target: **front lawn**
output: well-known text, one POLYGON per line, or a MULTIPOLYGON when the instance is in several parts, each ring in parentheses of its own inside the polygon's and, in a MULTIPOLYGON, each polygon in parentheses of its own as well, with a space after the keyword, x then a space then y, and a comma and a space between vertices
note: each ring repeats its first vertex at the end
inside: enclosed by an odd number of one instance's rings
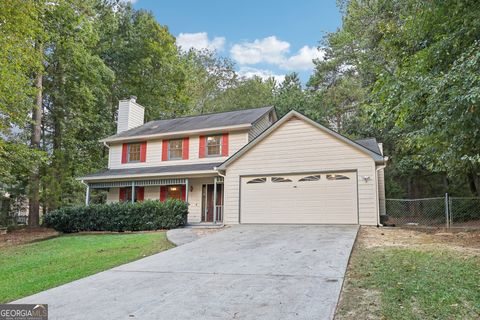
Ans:
MULTIPOLYGON (((400 237, 398 243, 388 244, 388 238, 385 245, 370 245, 360 232, 359 239, 352 255, 340 302, 335 319, 480 319, 480 256, 476 248, 456 243, 453 237, 448 242, 437 241, 434 236, 423 237, 413 232, 405 243, 400 237)), ((380 244, 384 234, 377 230, 380 244)))
POLYGON ((66 235, 52 239, 34 243, 4 248, 0 249, 0 303, 11 301, 108 269, 173 247, 166 238, 165 232, 152 232, 148 233, 124 234, 66 235))

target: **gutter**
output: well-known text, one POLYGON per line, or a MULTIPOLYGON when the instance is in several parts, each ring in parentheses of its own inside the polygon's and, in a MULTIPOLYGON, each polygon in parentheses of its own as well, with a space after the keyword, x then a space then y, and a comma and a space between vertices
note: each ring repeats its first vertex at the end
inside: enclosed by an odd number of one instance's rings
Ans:
POLYGON ((80 181, 89 180, 87 181, 108 180, 128 179, 135 178, 139 178, 158 177, 158 178, 178 176, 185 175, 197 175, 217 173, 215 170, 202 170, 198 171, 194 171, 174 172, 164 174, 146 173, 141 174, 121 175, 108 176, 86 177, 79 177, 75 179, 80 181))
POLYGON ((168 132, 157 134, 152 134, 133 136, 117 137, 109 138, 109 137, 99 140, 99 141, 104 143, 109 142, 120 142, 135 141, 147 139, 148 140, 152 140, 158 138, 163 138, 167 137, 169 138, 177 136, 191 135, 197 133, 202 134, 217 133, 224 131, 235 131, 248 130, 253 126, 249 123, 247 124, 238 125, 232 126, 228 126, 213 128, 189 130, 173 132, 168 132))

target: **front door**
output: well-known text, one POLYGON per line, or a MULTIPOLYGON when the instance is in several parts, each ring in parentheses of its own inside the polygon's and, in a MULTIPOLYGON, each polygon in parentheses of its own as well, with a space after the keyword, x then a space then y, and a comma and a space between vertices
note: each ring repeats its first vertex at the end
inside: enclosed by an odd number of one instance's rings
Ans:
POLYGON ((220 207, 222 204, 222 189, 223 185, 217 183, 217 197, 216 201, 218 206, 214 206, 214 184, 205 184, 202 188, 202 222, 214 222, 214 212, 217 211, 217 216, 215 221, 218 221, 222 218, 219 214, 220 207))

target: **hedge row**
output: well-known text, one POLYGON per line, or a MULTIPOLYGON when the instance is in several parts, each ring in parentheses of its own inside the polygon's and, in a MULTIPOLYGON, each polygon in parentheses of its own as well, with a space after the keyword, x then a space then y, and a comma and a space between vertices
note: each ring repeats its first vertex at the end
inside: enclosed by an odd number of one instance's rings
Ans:
POLYGON ((117 232, 130 231, 139 231, 165 229, 170 229, 185 225, 188 212, 188 204, 182 201, 173 199, 169 199, 165 202, 155 201, 146 201, 134 203, 126 202, 121 203, 101 204, 85 206, 74 206, 61 208, 48 213, 44 217, 44 225, 65 233, 69 233, 83 231, 113 231, 117 232))

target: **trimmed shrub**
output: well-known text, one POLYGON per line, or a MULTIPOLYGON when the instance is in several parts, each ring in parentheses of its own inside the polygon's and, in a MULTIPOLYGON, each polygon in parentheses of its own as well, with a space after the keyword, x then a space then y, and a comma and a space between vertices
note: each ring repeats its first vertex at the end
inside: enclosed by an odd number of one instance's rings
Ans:
POLYGON ((156 201, 146 201, 134 203, 128 202, 105 204, 97 204, 86 206, 71 206, 58 209, 48 213, 44 217, 44 225, 65 233, 69 233, 83 231, 113 231, 117 232, 130 231, 140 231, 164 229, 170 229, 185 225, 188 212, 188 204, 182 201, 173 199, 169 199, 164 202, 156 201))

